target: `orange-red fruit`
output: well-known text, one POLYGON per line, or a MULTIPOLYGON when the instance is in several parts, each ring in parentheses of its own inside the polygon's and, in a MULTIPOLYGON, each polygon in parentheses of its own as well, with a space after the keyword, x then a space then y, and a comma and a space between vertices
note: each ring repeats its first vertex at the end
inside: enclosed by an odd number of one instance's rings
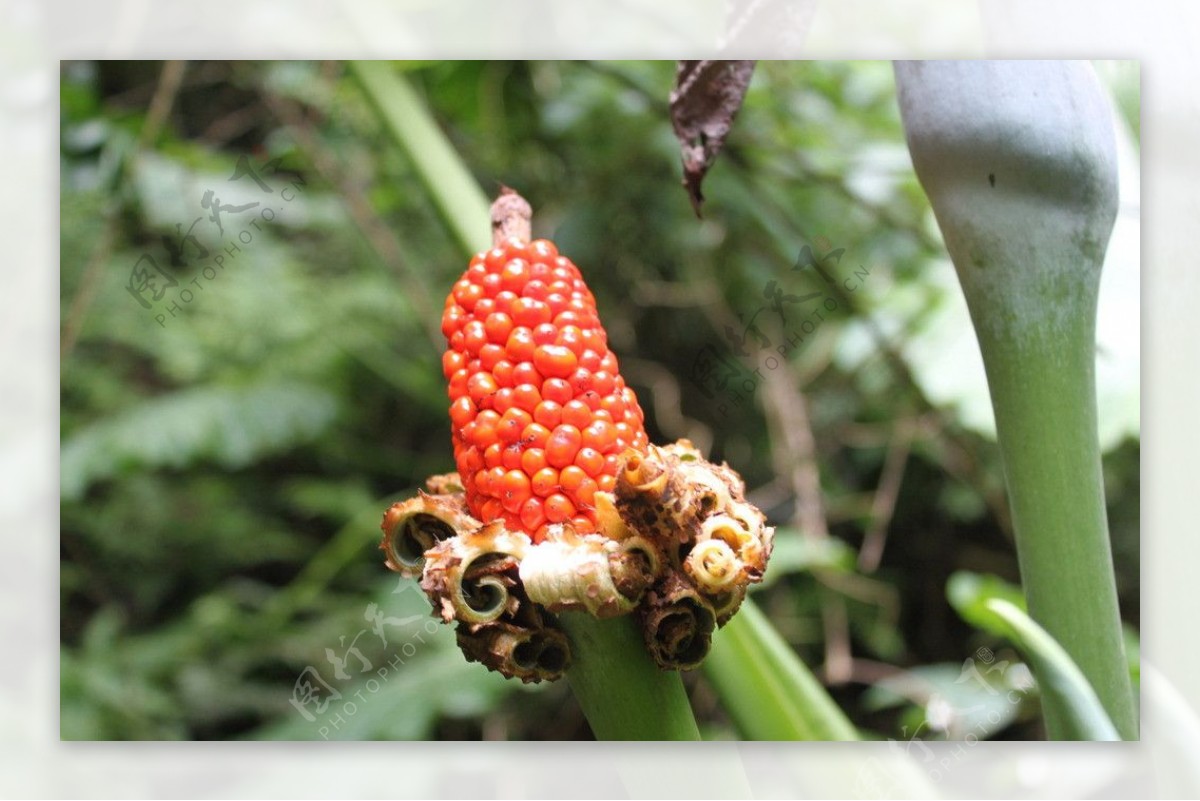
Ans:
POLYGON ((549 524, 570 523, 583 532, 596 530, 594 494, 613 490, 618 454, 628 447, 644 449, 647 443, 642 411, 633 392, 622 381, 593 299, 576 266, 545 239, 524 244, 513 241, 477 255, 447 297, 441 328, 449 344, 441 366, 449 384, 451 428, 455 457, 471 513, 485 523, 500 519, 510 526, 519 525, 538 542, 549 524))

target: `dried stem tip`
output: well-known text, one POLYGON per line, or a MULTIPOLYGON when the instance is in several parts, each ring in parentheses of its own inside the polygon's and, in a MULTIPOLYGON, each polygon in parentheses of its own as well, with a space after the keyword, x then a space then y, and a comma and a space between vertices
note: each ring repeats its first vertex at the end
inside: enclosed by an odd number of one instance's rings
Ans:
POLYGON ((503 186, 499 195, 491 207, 491 217, 494 246, 500 246, 509 240, 514 239, 524 243, 532 240, 532 230, 531 226, 532 210, 530 204, 514 190, 503 186))
POLYGON ((697 668, 710 650, 713 631, 716 627, 716 614, 710 602, 703 597, 677 572, 668 572, 664 580, 647 594, 647 602, 640 609, 643 620, 643 636, 653 659, 663 669, 687 670, 697 668))
POLYGON ((491 623, 471 626, 460 624, 457 631, 457 641, 467 660, 476 661, 511 678, 518 678, 524 683, 534 683, 546 680, 553 681, 561 677, 571 663, 570 643, 562 632, 552 628, 527 628, 501 621, 491 623))

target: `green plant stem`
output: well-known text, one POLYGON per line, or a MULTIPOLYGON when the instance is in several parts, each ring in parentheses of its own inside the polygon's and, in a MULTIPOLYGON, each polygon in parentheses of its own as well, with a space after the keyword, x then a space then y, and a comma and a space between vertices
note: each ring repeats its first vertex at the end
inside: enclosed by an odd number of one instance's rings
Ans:
POLYGON ((752 601, 746 600, 736 615, 715 635, 712 649, 702 668, 743 735, 753 740, 858 740, 857 731, 816 678, 752 601))
POLYGON ((1043 709, 1053 709, 1057 734, 1063 739, 1086 740, 1120 740, 1113 724, 1090 683, 1062 646, 1029 616, 1022 591, 994 576, 958 571, 947 581, 947 599, 964 620, 983 631, 1011 640, 1022 652, 1036 675, 1043 709))
POLYGON ((679 672, 661 670, 653 663, 631 618, 626 616, 608 620, 598 620, 585 613, 569 612, 558 616, 571 641, 573 662, 566 676, 598 740, 700 740, 700 735, 679 672))
POLYGON ((388 132, 403 151, 427 188, 440 214, 465 252, 472 254, 490 246, 490 225, 489 204, 477 182, 436 123, 426 106, 403 78, 396 73, 394 65, 381 61, 351 61, 349 66, 388 132))
MULTIPOLYGON (((1093 315, 1078 314, 1065 331, 1038 336, 1027 330, 1018 341, 986 325, 977 326, 996 417, 997 431, 1012 512, 1021 574, 1030 614, 1068 651, 1095 689, 1123 737, 1136 738, 1136 718, 1123 644, 1108 533, 1098 441, 1094 382, 1093 315)), ((1049 733, 1056 739, 1067 734, 1066 714, 1050 696, 1044 696, 1049 733)))
MULTIPOLYGON (((1137 737, 1137 719, 1124 649, 1107 524, 1098 438, 1094 367, 1097 301, 1101 271, 1118 204, 1116 156, 1109 104, 1090 66, 1077 62, 898 62, 895 66, 901 110, 914 167, 932 205, 957 272, 977 334, 992 400, 1028 612, 1066 651, 1083 672, 1123 738, 1137 737)), ((1050 696, 1043 703, 1048 733, 1056 739, 1070 735, 1066 711, 1050 696)))

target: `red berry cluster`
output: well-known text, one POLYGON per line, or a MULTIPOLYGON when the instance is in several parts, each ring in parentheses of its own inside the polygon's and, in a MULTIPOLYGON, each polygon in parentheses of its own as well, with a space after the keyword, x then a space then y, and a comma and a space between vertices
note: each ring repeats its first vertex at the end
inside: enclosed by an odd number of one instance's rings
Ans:
POLYGON ((594 494, 614 488, 619 453, 628 447, 644 449, 647 444, 642 411, 631 388, 626 387, 598 317, 595 301, 576 266, 545 239, 524 243, 512 240, 475 257, 446 300, 441 328, 450 345, 443 358, 443 372, 449 381, 450 413, 455 459, 471 513, 485 523, 501 519, 509 529, 527 532, 537 543, 551 523, 570 523, 580 532, 596 531, 594 494))

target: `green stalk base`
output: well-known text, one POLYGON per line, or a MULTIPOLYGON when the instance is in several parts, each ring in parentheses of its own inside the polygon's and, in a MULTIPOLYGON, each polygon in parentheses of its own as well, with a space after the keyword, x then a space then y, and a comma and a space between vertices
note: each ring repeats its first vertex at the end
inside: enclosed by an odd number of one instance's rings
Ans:
POLYGON ((568 681, 579 702, 596 738, 600 740, 640 740, 645 741, 700 740, 700 735, 679 672, 660 670, 652 661, 630 616, 601 621, 579 611, 560 614, 559 621, 572 643, 572 665, 567 674, 568 681))
MULTIPOLYGON (((1076 331, 1026 332, 1021 337, 990 336, 987 326, 977 326, 995 411, 998 436, 1012 511, 1021 575, 1030 614, 1064 647, 1090 682, 1123 739, 1137 739, 1138 726, 1122 636, 1106 515, 1097 429, 1091 320, 1075 320, 1076 331)), ((1050 697, 1043 697, 1048 733, 1055 740, 1068 736, 1067 714, 1050 697)))

